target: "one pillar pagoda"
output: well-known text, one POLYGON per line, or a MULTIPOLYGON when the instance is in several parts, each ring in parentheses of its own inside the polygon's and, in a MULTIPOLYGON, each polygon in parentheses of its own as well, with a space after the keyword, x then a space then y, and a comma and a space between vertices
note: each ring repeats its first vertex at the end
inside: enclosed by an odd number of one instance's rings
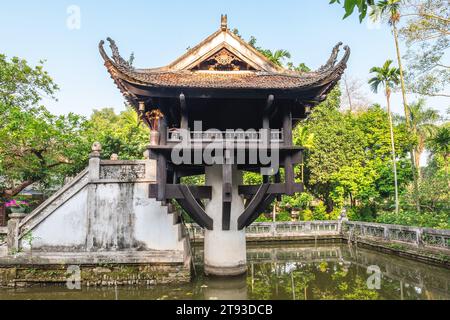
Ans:
POLYGON ((152 130, 153 139, 148 151, 151 157, 157 161, 157 184, 149 186, 149 196, 163 202, 176 201, 205 232, 205 271, 208 275, 231 276, 246 273, 246 249, 245 228, 252 224, 280 195, 292 195, 303 190, 303 185, 295 181, 294 166, 303 163, 303 148, 293 145, 293 127, 300 121, 307 118, 313 107, 324 100, 343 75, 351 50, 346 46, 342 59, 338 61, 340 42, 333 50, 328 62, 315 72, 299 72, 285 69, 275 64, 254 48, 228 29, 227 16, 222 16, 220 29, 165 68, 137 69, 121 57, 114 41, 108 38, 112 52, 112 58, 104 50, 104 42, 100 42, 100 52, 105 61, 105 65, 119 89, 152 130), (261 176, 259 185, 243 185, 243 172, 254 172, 261 176), (182 184, 185 177, 205 175, 205 186, 182 184))

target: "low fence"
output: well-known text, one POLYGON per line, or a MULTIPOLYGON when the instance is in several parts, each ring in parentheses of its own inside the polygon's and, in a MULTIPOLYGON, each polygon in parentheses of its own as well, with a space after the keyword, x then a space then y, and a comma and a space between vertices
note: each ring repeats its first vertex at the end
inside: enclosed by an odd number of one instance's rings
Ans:
MULTIPOLYGON (((281 240, 284 238, 288 239, 297 237, 318 236, 324 236, 328 235, 333 236, 340 236, 340 229, 341 221, 309 221, 307 222, 290 222, 268 223, 254 223, 246 229, 247 239, 250 240, 258 240, 271 239, 275 238, 281 240)), ((195 241, 204 240, 204 230, 196 224, 187 224, 187 227, 191 240, 195 241)))
POLYGON ((450 230, 441 230, 426 228, 412 227, 396 225, 390 225, 373 223, 353 222, 345 222, 342 226, 342 234, 348 239, 353 240, 358 238, 362 239, 366 238, 369 239, 387 241, 394 243, 413 245, 419 247, 450 250, 450 230))
MULTIPOLYGON (((255 223, 246 229, 247 239, 250 241, 277 240, 298 240, 303 238, 335 236, 352 241, 365 240, 363 239, 410 245, 425 248, 450 250, 450 230, 439 230, 435 229, 382 224, 344 221, 312 221, 308 222, 288 222, 266 223, 255 223)), ((188 224, 187 227, 192 241, 202 241, 204 238, 204 230, 196 224, 188 224)))

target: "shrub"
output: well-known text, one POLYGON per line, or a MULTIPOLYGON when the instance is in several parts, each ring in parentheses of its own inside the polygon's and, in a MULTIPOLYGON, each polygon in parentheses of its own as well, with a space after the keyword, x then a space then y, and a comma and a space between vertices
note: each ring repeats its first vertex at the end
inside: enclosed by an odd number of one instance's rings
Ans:
POLYGON ((444 229, 450 229, 450 214, 443 211, 435 213, 425 212, 419 214, 414 211, 401 211, 398 215, 394 212, 383 212, 379 213, 377 219, 376 217, 376 222, 380 223, 391 224, 396 224, 401 225, 422 227, 444 229))

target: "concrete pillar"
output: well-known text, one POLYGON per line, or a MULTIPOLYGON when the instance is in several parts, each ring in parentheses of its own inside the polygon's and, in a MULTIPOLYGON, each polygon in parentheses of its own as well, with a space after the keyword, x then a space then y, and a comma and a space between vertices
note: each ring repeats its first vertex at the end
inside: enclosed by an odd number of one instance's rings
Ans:
POLYGON ((20 248, 19 243, 19 227, 20 221, 26 217, 26 214, 16 213, 14 213, 9 215, 9 220, 7 226, 8 230, 7 241, 8 254, 13 254, 18 253, 20 248))
POLYGON ((89 177, 90 181, 95 181, 99 180, 100 176, 100 167, 101 159, 100 159, 102 148, 100 143, 97 142, 93 144, 92 149, 92 153, 90 154, 89 163, 89 177))
POLYGON ((89 157, 89 164, 88 168, 89 172, 89 180, 90 184, 87 186, 88 191, 87 198, 87 222, 88 234, 86 246, 88 251, 93 251, 95 244, 95 240, 92 235, 92 231, 91 229, 93 224, 92 222, 96 214, 97 202, 97 185, 92 183, 100 180, 101 162, 101 157, 102 147, 99 142, 95 142, 92 146, 92 151, 89 157))
POLYGON ((204 290, 204 300, 219 300, 223 301, 232 300, 248 300, 248 291, 247 280, 246 276, 241 276, 229 279, 215 278, 207 279, 206 283, 207 287, 204 290))
POLYGON ((238 193, 238 187, 242 182, 242 172, 237 170, 237 166, 233 166, 232 171, 233 180, 232 186, 231 222, 229 231, 222 231, 222 166, 217 165, 206 168, 206 185, 212 186, 212 199, 206 206, 206 212, 214 221, 214 230, 210 231, 206 229, 205 234, 204 246, 205 274, 213 276, 237 276, 247 273, 246 246, 246 237, 245 230, 238 231, 237 226, 238 217, 245 211, 244 202, 238 193))

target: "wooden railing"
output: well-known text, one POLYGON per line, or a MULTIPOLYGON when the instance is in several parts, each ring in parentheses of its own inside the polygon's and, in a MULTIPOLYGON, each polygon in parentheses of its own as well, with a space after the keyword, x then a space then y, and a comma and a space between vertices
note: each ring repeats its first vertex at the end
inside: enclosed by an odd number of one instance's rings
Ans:
MULTIPOLYGON (((221 141, 228 142, 247 142, 254 143, 263 142, 263 134, 258 131, 213 131, 189 131, 189 138, 190 142, 200 142, 198 141, 207 142, 221 141)), ((183 139, 183 132, 179 130, 169 130, 167 140, 169 142, 181 142, 183 139)), ((284 140, 284 135, 283 130, 270 130, 270 142, 274 143, 275 142, 282 143, 284 140)))

